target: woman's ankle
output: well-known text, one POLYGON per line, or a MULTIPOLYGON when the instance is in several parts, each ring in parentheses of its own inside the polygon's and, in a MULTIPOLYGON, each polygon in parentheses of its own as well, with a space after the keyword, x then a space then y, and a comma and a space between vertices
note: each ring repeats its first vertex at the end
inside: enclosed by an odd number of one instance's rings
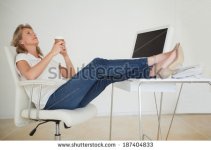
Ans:
POLYGON ((154 59, 152 55, 151 57, 149 57, 147 58, 148 66, 153 66, 154 64, 154 59))
POLYGON ((170 53, 169 52, 169 56, 161 63, 160 63, 162 68, 166 68, 168 66, 173 62, 176 57, 176 51, 175 50, 173 51, 170 53))

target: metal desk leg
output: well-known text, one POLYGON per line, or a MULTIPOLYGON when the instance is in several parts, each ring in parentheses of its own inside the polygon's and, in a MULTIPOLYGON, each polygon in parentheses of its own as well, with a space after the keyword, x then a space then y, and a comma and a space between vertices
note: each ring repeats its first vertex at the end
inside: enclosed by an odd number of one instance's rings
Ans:
POLYGON ((144 140, 145 136, 148 140, 152 140, 150 137, 145 134, 144 135, 143 128, 142 121, 143 123, 142 118, 142 111, 141 107, 142 103, 142 97, 141 93, 142 95, 141 86, 141 82, 138 87, 138 94, 139 108, 139 132, 140 140, 144 140))
POLYGON ((142 123, 142 113, 141 106, 142 100, 141 96, 142 98, 141 92, 142 94, 141 87, 141 82, 138 87, 138 94, 139 108, 139 132, 140 140, 144 140, 143 128, 142 123))
MULTIPOLYGON (((158 116, 158 128, 157 135, 157 139, 158 141, 160 137, 161 127, 161 117, 162 111, 163 97, 163 92, 161 92, 160 105, 159 112, 157 118, 158 116)), ((161 136, 161 141, 162 139, 162 134, 161 136)))
MULTIPOLYGON (((150 140, 152 140, 151 138, 144 134, 143 130, 142 119, 142 114, 141 105, 142 101, 141 88, 141 83, 140 83, 138 88, 138 92, 139 108, 139 131, 140 139, 143 140, 144 140, 145 136, 146 137, 150 140)), ((162 140, 161 127, 160 129, 161 117, 162 104, 163 98, 163 91, 161 94, 160 103, 159 114, 158 111, 156 97, 155 92, 154 95, 156 106, 157 115, 158 121, 158 129, 157 138, 158 140, 161 134, 161 138, 162 140)))
POLYGON ((180 87, 180 89, 177 99, 176 103, 173 114, 171 120, 167 134, 166 139, 167 140, 171 129, 172 125, 176 112, 178 104, 181 94, 181 93, 183 86, 183 82, 180 87))
MULTIPOLYGON (((158 122, 159 124, 159 119, 158 106, 157 102, 156 93, 154 91, 154 97, 156 109, 156 111, 158 122)), ((159 126, 157 133, 157 139, 159 139, 159 133, 160 135, 162 140, 162 135, 161 128, 159 126)))
POLYGON ((111 140, 112 136, 112 126, 113 112, 113 97, 114 85, 112 84, 111 98, 111 106, 110 110, 111 108, 110 113, 110 123, 109 136, 109 140, 111 140))

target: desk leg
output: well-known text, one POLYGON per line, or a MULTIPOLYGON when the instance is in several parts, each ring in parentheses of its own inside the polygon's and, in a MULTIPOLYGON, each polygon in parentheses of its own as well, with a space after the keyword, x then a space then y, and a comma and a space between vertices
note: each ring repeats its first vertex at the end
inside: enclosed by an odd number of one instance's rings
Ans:
POLYGON ((140 140, 144 140, 143 128, 142 123, 142 108, 141 110, 142 97, 141 92, 142 94, 141 88, 141 84, 139 84, 138 89, 138 94, 139 108, 139 132, 140 140))
POLYGON ((166 139, 167 140, 171 129, 172 125, 176 112, 178 105, 179 100, 181 95, 181 92, 183 87, 183 83, 181 83, 180 89, 177 99, 176 103, 173 114, 171 120, 167 134, 166 139))
MULTIPOLYGON (((162 140, 161 127, 161 119, 162 111, 163 97, 163 92, 161 92, 160 103, 159 113, 157 114, 158 120, 158 127, 157 136, 157 140, 159 140, 161 135, 161 140, 162 140)), ((158 111, 157 110, 157 112, 158 112, 158 111)))
POLYGON ((110 113, 110 122, 109 135, 109 140, 111 140, 112 136, 112 126, 113 112, 113 97, 114 85, 112 84, 111 98, 111 106, 110 110, 111 108, 110 113))
MULTIPOLYGON (((154 97, 155 103, 156 111, 158 122, 159 124, 159 117, 158 106, 157 102, 156 93, 154 91, 154 97)), ((161 128, 158 128, 157 135, 157 141, 159 138, 159 133, 161 135, 161 139, 162 139, 162 135, 161 128)))

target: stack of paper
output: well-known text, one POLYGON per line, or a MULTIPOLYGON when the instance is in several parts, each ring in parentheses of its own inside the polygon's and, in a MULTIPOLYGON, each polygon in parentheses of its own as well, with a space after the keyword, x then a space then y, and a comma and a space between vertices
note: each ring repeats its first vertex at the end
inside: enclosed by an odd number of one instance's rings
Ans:
POLYGON ((178 78, 178 79, 182 78, 186 78, 193 77, 200 78, 202 75, 202 69, 200 65, 193 65, 195 66, 190 66, 181 68, 177 70, 175 74, 172 75, 172 78, 178 78))

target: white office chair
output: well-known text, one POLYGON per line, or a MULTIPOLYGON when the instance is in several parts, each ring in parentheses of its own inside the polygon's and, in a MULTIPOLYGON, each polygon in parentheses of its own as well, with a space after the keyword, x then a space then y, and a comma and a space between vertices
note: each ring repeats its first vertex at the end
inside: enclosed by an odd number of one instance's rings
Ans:
POLYGON ((28 124, 32 121, 42 121, 42 122, 38 124, 36 128, 30 133, 31 137, 34 134, 38 126, 42 124, 47 122, 52 121, 56 123, 56 127, 55 138, 56 140, 60 140, 61 138, 59 127, 61 120, 64 124, 65 128, 70 128, 70 127, 86 121, 90 119, 96 115, 97 111, 96 107, 92 104, 87 105, 86 107, 73 110, 58 109, 56 110, 39 110, 35 108, 30 99, 27 95, 24 89, 24 86, 31 85, 49 85, 62 84, 55 81, 42 81, 32 80, 20 81, 15 69, 15 58, 16 52, 14 47, 5 47, 5 51, 7 58, 14 83, 15 91, 15 110, 14 119, 15 125, 19 127, 24 126, 28 124))

